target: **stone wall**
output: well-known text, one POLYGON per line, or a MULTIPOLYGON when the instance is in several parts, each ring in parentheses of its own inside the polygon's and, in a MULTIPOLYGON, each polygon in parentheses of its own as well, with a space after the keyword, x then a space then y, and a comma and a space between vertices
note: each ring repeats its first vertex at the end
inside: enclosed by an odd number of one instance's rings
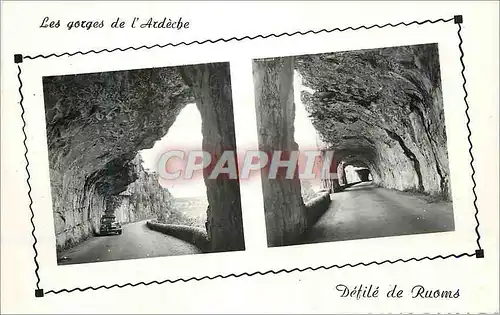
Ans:
POLYGON ((314 198, 305 203, 306 211, 306 215, 308 223, 308 227, 312 227, 321 217, 329 208, 331 202, 330 193, 321 193, 314 198))
POLYGON ((196 246, 203 252, 212 252, 213 250, 207 234, 205 230, 196 227, 181 225, 176 225, 161 223, 153 221, 148 221, 147 226, 151 229, 180 239, 190 243, 196 246))

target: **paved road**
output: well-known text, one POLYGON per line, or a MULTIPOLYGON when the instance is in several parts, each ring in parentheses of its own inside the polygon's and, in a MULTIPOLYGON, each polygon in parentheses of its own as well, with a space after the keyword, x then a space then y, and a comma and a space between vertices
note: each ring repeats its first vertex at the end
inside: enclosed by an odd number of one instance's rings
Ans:
POLYGON ((123 225, 123 231, 121 235, 115 235, 94 237, 65 252, 59 254, 58 264, 70 264, 105 261, 142 258, 151 257, 181 255, 202 253, 199 249, 193 245, 182 240, 149 229, 146 225, 146 221, 142 221, 123 225), (65 256, 67 259, 60 259, 65 256))
POLYGON ((364 182, 355 185, 341 192, 332 194, 332 203, 330 207, 305 237, 302 243, 311 243, 380 237, 448 231, 454 231, 454 222, 451 202, 429 202, 429 197, 415 195, 408 193, 378 187, 369 182, 364 182))

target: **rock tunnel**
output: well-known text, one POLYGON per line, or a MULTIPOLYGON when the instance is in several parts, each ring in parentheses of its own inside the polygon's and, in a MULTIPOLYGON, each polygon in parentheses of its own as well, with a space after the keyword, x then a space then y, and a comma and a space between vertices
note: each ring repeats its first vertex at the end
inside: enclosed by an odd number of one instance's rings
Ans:
MULTIPOLYGON (((451 195, 442 94, 441 89, 438 44, 419 45, 395 47, 254 60, 253 65, 256 104, 260 146, 266 149, 292 149, 296 146, 293 137, 294 119, 293 74, 298 71, 307 90, 301 92, 301 101, 305 106, 313 125, 322 140, 319 149, 333 151, 338 178, 324 183, 332 190, 347 183, 344 169, 349 166, 365 170, 358 173, 359 178, 366 182, 370 177, 376 185, 387 188, 438 196, 444 200, 451 200, 451 195)), ((269 246, 287 245, 307 228, 305 218, 307 214, 300 196, 300 181, 282 181, 272 180, 262 177, 263 185, 268 241, 269 246)))
MULTIPOLYGON (((140 201, 134 203, 133 213, 125 214, 125 220, 159 216, 171 198, 168 190, 160 188, 157 177, 145 175, 137 158, 138 151, 152 147, 154 142, 165 135, 181 110, 189 103, 196 103, 202 119, 203 149, 213 154, 220 154, 223 149, 236 149, 235 140, 229 63, 213 63, 187 66, 43 77, 51 187, 57 247, 62 249, 75 244, 92 235, 98 229, 100 216, 107 211, 113 211, 115 205, 130 201, 130 189, 141 191, 140 201)), ((207 179, 205 180, 208 203, 206 228, 212 251, 244 250, 239 184, 237 180, 207 179)))

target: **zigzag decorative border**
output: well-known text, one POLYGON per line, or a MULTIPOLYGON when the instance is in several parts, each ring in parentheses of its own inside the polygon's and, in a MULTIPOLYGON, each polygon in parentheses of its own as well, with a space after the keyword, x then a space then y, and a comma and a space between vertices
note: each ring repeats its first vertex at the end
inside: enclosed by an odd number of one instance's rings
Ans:
POLYGON ((471 141, 471 137, 472 133, 470 127, 469 106, 467 99, 468 93, 466 89, 466 78, 464 73, 465 71, 465 65, 463 61, 464 53, 462 47, 463 41, 460 33, 461 31, 461 26, 462 20, 460 17, 460 23, 458 23, 458 31, 457 33, 460 40, 459 46, 458 46, 461 53, 460 61, 462 65, 462 69, 461 73, 463 80, 463 89, 465 94, 464 97, 464 101, 466 105, 466 112, 467 121, 466 126, 468 130, 468 136, 467 138, 470 146, 469 149, 469 154, 471 158, 470 163, 472 171, 471 178, 473 182, 473 186, 472 190, 474 195, 474 199, 473 204, 476 211, 475 214, 475 219, 477 224, 475 230, 477 237, 476 243, 477 243, 479 250, 483 251, 482 250, 480 243, 481 236, 479 232, 479 224, 478 216, 479 210, 477 206, 477 196, 475 190, 476 186, 476 182, 474 177, 475 171, 473 164, 474 158, 472 153, 473 145, 471 141))
POLYGON ((361 29, 368 30, 374 28, 379 28, 418 25, 441 22, 445 23, 453 21, 458 25, 457 33, 460 40, 458 47, 461 53, 460 60, 462 67, 461 75, 463 79, 464 101, 466 105, 465 113, 467 118, 466 126, 468 130, 469 153, 471 158, 470 163, 472 171, 471 178, 473 182, 473 187, 476 227, 477 243, 478 249, 473 253, 450 254, 445 256, 440 255, 432 257, 410 258, 404 259, 364 262, 353 264, 336 265, 275 270, 269 270, 264 272, 258 271, 251 273, 246 272, 238 274, 233 274, 210 276, 205 276, 200 278, 194 277, 186 279, 180 278, 173 280, 167 279, 158 281, 105 285, 95 287, 91 286, 82 288, 76 287, 71 289, 47 290, 45 294, 52 294, 69 293, 77 291, 82 292, 89 290, 94 290, 130 287, 134 287, 142 285, 146 286, 156 284, 209 280, 219 278, 224 279, 234 277, 262 275, 323 270, 328 270, 334 268, 339 268, 389 264, 428 260, 468 257, 484 258, 484 251, 480 244, 481 236, 479 230, 480 223, 478 218, 479 210, 477 206, 476 182, 474 178, 475 170, 473 165, 474 159, 472 152, 473 146, 471 139, 471 135, 469 111, 470 107, 467 101, 468 92, 466 88, 465 65, 463 61, 464 53, 462 48, 463 40, 461 36, 461 25, 463 21, 462 15, 457 15, 452 18, 432 20, 392 23, 381 25, 376 24, 369 26, 364 26, 315 30, 303 31, 297 31, 293 33, 287 33, 237 37, 226 39, 221 38, 214 40, 208 39, 200 42, 198 41, 161 44, 146 46, 108 49, 81 51, 70 53, 66 52, 58 54, 53 53, 48 55, 23 56, 19 54, 14 55, 14 62, 18 64, 18 72, 20 104, 22 110, 21 117, 23 124, 22 131, 24 135, 25 159, 26 163, 25 169, 27 174, 28 196, 30 201, 29 208, 31 212, 32 235, 34 239, 33 243, 36 282, 35 297, 44 297, 44 289, 40 289, 40 282, 38 256, 38 252, 36 248, 37 240, 35 233, 36 228, 34 221, 33 200, 31 196, 31 191, 28 152, 26 128, 25 111, 23 104, 24 97, 22 91, 21 67, 19 63, 23 63, 23 59, 34 60, 40 58, 45 59, 55 57, 82 55, 93 53, 97 54, 105 52, 110 53, 117 51, 135 50, 181 46, 185 45, 213 43, 235 41, 262 39, 273 37, 291 36, 324 33, 330 33, 336 31, 342 32, 349 30, 355 31, 361 29))
POLYGON ((388 26, 395 27, 403 25, 406 26, 410 26, 415 24, 420 25, 427 23, 449 22, 455 19, 452 18, 445 20, 441 18, 436 20, 414 21, 408 23, 404 22, 400 22, 395 24, 388 23, 381 26, 377 24, 369 26, 347 27, 342 29, 338 28, 331 29, 311 30, 303 32, 301 31, 297 31, 291 34, 286 32, 279 34, 273 34, 238 37, 233 37, 228 39, 220 38, 215 40, 209 39, 200 42, 196 40, 189 42, 169 43, 161 45, 157 44, 149 46, 145 45, 137 47, 117 48, 112 49, 90 50, 85 52, 79 51, 71 53, 65 52, 66 53, 57 54, 53 53, 48 55, 24 56, 25 59, 33 60, 39 58, 43 58, 45 59, 53 57, 72 56, 80 54, 81 55, 85 55, 91 53, 99 54, 105 52, 111 53, 117 51, 137 50, 146 49, 182 46, 187 46, 195 44, 199 44, 200 45, 208 43, 228 42, 233 41, 253 40, 261 38, 262 39, 273 37, 277 38, 285 36, 289 36, 326 33, 330 33, 336 31, 342 32, 347 30, 351 30, 355 31, 361 29, 384 28, 388 26))
POLYGON ((219 278, 223 279, 232 277, 239 278, 237 277, 248 276, 274 274, 298 272, 310 271, 314 271, 322 269, 327 270, 334 268, 340 269, 346 267, 367 266, 375 264, 380 265, 388 263, 393 264, 401 262, 405 263, 411 261, 434 260, 439 258, 443 259, 452 258, 450 257, 460 258, 465 256, 470 257, 476 256, 474 254, 463 253, 458 255, 452 254, 445 256, 439 255, 431 258, 427 257, 391 260, 387 260, 380 262, 374 261, 367 263, 361 262, 353 265, 353 264, 336 265, 312 267, 287 269, 282 269, 277 271, 271 270, 264 272, 259 271, 251 273, 246 272, 238 274, 233 274, 210 276, 205 276, 200 278, 194 277, 186 279, 180 278, 173 280, 168 279, 160 281, 142 282, 131 284, 133 283, 128 283, 120 285, 116 284, 108 286, 102 285, 97 287, 75 288, 69 290, 67 289, 63 289, 55 291, 53 290, 47 291, 46 294, 52 293, 57 294, 64 292, 69 293, 76 291, 83 292, 89 290, 109 289, 114 288, 133 287, 141 285, 147 286, 153 284, 158 284, 182 282, 187 282, 195 280, 199 281, 207 279, 211 280, 219 278))

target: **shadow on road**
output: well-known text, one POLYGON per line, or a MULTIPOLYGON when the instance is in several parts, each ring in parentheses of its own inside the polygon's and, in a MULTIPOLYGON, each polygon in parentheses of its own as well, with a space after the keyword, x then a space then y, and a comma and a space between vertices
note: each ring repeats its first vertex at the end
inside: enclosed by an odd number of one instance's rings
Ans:
POLYGON ((426 195, 414 194, 379 187, 371 182, 361 182, 347 188, 343 191, 331 195, 332 201, 329 208, 317 222, 304 234, 300 244, 361 239, 429 233, 454 231, 454 225, 453 208, 451 202, 445 202, 429 203, 426 195))

